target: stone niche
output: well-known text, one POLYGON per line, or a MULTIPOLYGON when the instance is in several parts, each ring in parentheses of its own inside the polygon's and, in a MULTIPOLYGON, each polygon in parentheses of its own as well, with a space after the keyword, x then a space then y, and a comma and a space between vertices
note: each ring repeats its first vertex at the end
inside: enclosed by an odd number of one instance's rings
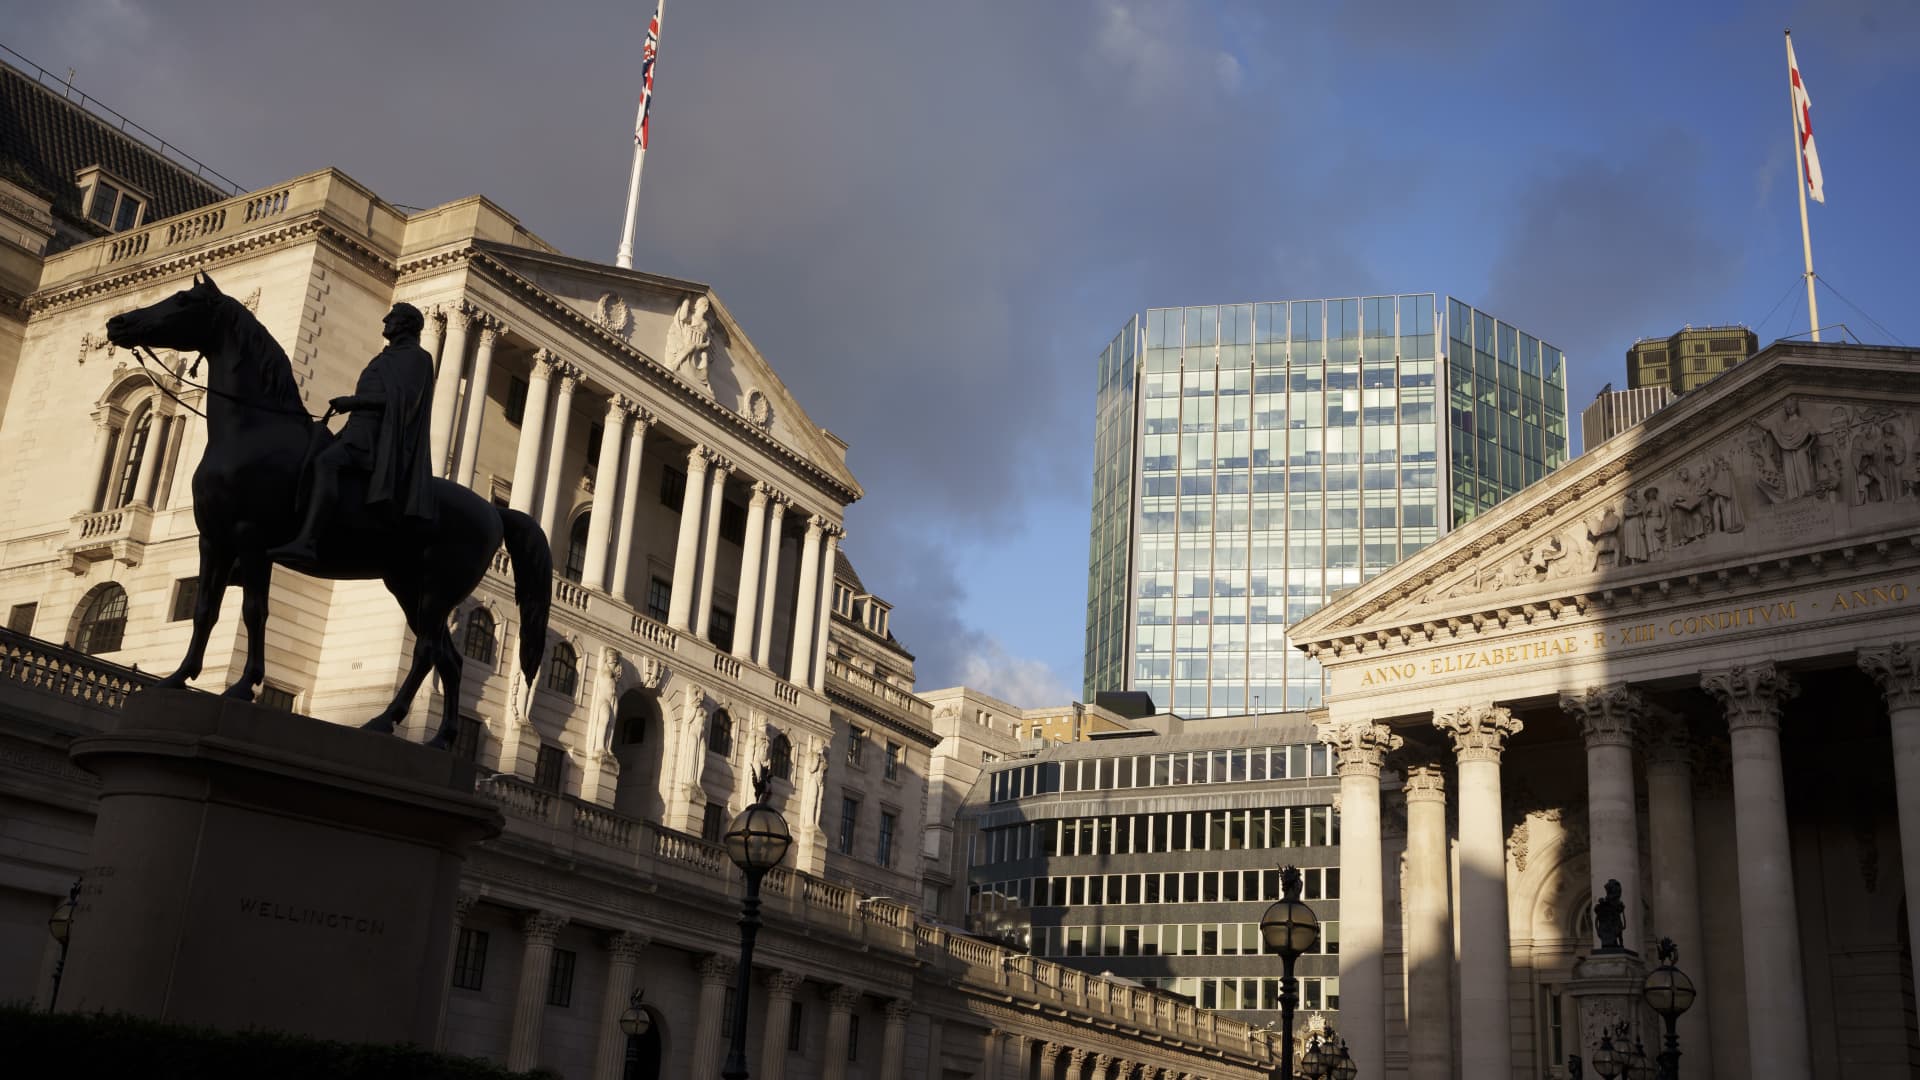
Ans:
POLYGON ((473 768, 444 752, 247 703, 189 692, 149 690, 130 697, 115 732, 75 741, 71 759, 102 779, 98 816, 60 997, 63 1011, 114 1011, 226 1029, 262 1028, 348 1041, 433 1043, 445 990, 459 872, 468 847, 501 831, 499 811, 473 794, 473 768))

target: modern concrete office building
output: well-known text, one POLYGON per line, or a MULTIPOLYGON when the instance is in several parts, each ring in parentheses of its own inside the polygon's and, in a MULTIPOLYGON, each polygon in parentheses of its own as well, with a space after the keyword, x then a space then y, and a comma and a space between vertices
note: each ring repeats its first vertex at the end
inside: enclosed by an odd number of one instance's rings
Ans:
POLYGON ((1152 309, 1130 320, 1100 355, 1086 640, 1085 694, 1123 689, 1147 692, 1158 706, 1190 717, 1316 707, 1324 682, 1318 664, 1291 647, 1285 627, 1562 465, 1567 456, 1566 366, 1561 350, 1457 299, 1421 294, 1152 309))
POLYGON ((1653 385, 1617 391, 1608 383, 1581 413, 1582 450, 1590 451, 1609 439, 1645 420, 1674 399, 1674 394, 1664 385, 1653 385))
POLYGON ((1695 389, 1758 352, 1757 334, 1743 326, 1688 326, 1666 338, 1642 338, 1627 350, 1629 389, 1663 386, 1676 396, 1695 389))
POLYGON ((1324 922, 1320 950, 1298 962, 1302 1010, 1329 1014, 1339 1006, 1339 816, 1332 804, 1338 787, 1331 754, 1305 713, 1186 721, 1161 714, 1136 731, 1107 733, 1084 742, 1058 744, 991 765, 962 808, 960 826, 967 853, 970 908, 1031 913, 1030 949, 1034 957, 1167 990, 1252 1023, 1277 1022, 1281 962, 1262 945, 1258 921, 1278 894, 1281 863, 1303 867, 1306 899, 1324 922))

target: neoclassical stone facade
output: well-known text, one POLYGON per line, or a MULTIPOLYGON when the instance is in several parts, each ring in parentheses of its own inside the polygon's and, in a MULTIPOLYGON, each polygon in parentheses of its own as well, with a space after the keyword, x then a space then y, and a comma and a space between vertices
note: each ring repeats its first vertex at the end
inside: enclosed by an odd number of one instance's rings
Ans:
POLYGON ((1920 1064, 1910 952, 1920 857, 1920 713, 1920 351, 1782 342, 1302 622, 1293 633, 1332 674, 1321 734, 1343 759, 1342 1027, 1364 1076, 1563 1078, 1573 1056, 1590 1057, 1603 1027, 1624 1021, 1654 1052, 1659 1022, 1620 979, 1656 965, 1654 943, 1669 937, 1702 994, 1679 1028, 1688 1077, 1908 1077, 1920 1064), (1627 960, 1604 950, 1592 907, 1618 881, 1627 960), (1407 837, 1382 837, 1380 813, 1405 801, 1407 837))

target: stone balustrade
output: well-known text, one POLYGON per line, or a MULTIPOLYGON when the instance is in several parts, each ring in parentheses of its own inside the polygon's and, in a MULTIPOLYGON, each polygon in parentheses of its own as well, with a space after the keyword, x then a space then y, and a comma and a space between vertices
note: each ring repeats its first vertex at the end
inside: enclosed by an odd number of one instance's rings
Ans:
POLYGON ((839 681, 858 693, 904 712, 924 724, 930 724, 932 715, 931 703, 849 663, 841 658, 830 655, 827 659, 827 674, 830 679, 839 681))
POLYGON ((155 683, 155 677, 67 648, 8 630, 0 630, 0 681, 102 709, 118 709, 129 694, 155 683))
POLYGON ((61 550, 72 570, 84 569, 84 564, 111 558, 130 566, 139 565, 151 532, 153 513, 146 505, 130 505, 107 510, 77 514, 70 520, 68 532, 61 544, 61 550))

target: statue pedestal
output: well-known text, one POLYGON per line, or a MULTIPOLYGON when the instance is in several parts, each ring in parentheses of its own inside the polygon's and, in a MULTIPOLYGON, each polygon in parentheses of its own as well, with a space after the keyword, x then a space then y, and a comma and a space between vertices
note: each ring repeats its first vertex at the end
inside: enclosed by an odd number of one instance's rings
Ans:
POLYGON ((454 904, 465 850, 503 827, 497 809, 472 793, 474 769, 443 751, 246 703, 180 691, 146 691, 129 697, 116 732, 75 741, 71 760, 102 778, 98 815, 58 1004, 68 1012, 115 1011, 225 1029, 260 1028, 355 1042, 410 1042, 432 1047, 446 986, 454 904))
POLYGON ((1651 1048, 1660 1029, 1647 1023, 1652 1014, 1641 995, 1647 965, 1636 952, 1622 948, 1599 948, 1576 964, 1566 993, 1573 999, 1578 1019, 1578 1049, 1568 1048, 1590 1062, 1604 1033, 1615 1032, 1623 1022, 1629 1027, 1625 1045, 1616 1037, 1614 1047, 1623 1053, 1631 1050, 1636 1036, 1651 1048))

